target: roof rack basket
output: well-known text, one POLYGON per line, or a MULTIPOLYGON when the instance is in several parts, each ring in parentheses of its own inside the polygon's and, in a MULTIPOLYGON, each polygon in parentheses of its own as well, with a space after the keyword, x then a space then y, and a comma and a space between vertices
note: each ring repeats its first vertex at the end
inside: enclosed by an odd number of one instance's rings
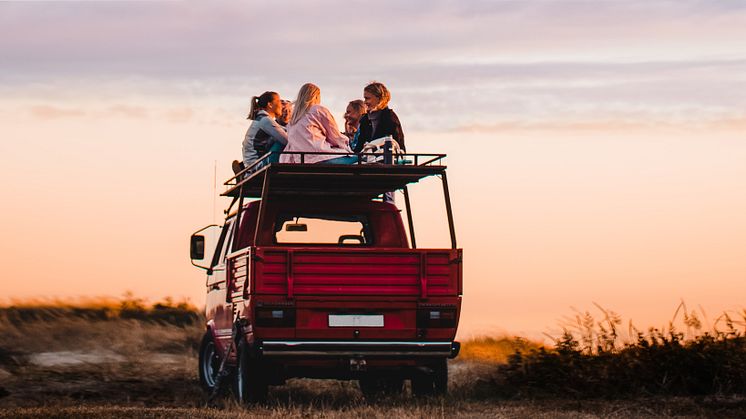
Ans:
MULTIPOLYGON (((403 190, 412 243, 416 247, 415 243, 409 195, 407 185, 433 175, 442 179, 444 195, 451 237, 452 247, 456 249, 456 243, 451 205, 444 162, 446 154, 424 154, 404 153, 393 155, 382 153, 362 153, 358 154, 342 153, 296 152, 274 152, 266 154, 249 166, 239 172, 225 182, 226 190, 220 195, 234 198, 226 213, 238 202, 238 217, 240 217, 244 198, 261 198, 263 202, 270 196, 284 195, 313 197, 332 196, 346 196, 372 199, 390 191, 403 190), (306 157, 320 155, 332 159, 345 156, 354 156, 358 160, 351 164, 305 163, 306 157), (301 163, 274 163, 281 154, 290 154, 301 163)), ((260 221, 264 212, 261 204, 259 212, 260 221)))

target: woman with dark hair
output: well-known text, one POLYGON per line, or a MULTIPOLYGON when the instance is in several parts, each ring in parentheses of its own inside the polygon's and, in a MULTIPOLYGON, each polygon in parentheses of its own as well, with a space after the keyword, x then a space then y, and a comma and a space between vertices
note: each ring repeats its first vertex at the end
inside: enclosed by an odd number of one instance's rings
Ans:
POLYGON ((390 136, 397 142, 401 150, 405 151, 404 136, 400 122, 395 112, 387 106, 392 96, 383 83, 376 82, 372 82, 365 87, 363 92, 364 102, 367 108, 367 112, 360 120, 358 139, 354 149, 355 153, 360 153, 367 142, 383 137, 390 136))
MULTIPOLYGON (((282 114, 283 106, 279 95, 275 92, 268 91, 252 98, 251 107, 248 117, 252 122, 246 133, 243 143, 243 161, 244 167, 248 167, 268 152, 281 152, 287 144, 287 131, 276 122, 276 118, 282 114)), ((278 162, 279 155, 272 155, 267 162, 278 162)))
POLYGON ((291 117, 292 117, 293 105, 291 101, 282 99, 281 101, 282 105, 282 111, 281 115, 277 116, 276 120, 281 127, 286 127, 289 122, 291 117))
POLYGON ((359 134, 359 130, 360 120, 366 112, 366 107, 363 100, 357 99, 349 102, 344 115, 345 125, 344 123, 345 129, 344 133, 350 140, 350 147, 355 150, 359 134))

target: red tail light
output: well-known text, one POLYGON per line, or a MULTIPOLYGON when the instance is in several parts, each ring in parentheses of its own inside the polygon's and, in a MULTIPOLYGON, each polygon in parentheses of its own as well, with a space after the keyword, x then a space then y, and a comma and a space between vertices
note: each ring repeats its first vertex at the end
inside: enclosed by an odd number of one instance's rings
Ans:
POLYGON ((255 312, 255 325, 258 327, 295 327, 295 308, 256 307, 255 312))

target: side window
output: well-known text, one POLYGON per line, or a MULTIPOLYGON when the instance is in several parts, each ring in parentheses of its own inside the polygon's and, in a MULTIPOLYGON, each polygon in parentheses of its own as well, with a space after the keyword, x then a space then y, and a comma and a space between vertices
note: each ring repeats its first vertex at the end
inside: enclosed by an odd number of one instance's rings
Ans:
POLYGON ((214 256, 211 266, 213 267, 220 266, 224 265, 225 261, 225 255, 230 252, 230 248, 232 244, 232 232, 234 223, 232 219, 226 223, 222 230, 214 256))

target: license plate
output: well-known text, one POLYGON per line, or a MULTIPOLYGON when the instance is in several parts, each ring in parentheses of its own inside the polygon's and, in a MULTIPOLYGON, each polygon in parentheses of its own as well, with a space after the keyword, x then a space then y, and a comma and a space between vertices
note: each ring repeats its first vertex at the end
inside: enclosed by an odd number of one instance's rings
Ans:
POLYGON ((345 315, 329 314, 328 319, 329 327, 384 327, 384 315, 369 315, 355 314, 345 315))

